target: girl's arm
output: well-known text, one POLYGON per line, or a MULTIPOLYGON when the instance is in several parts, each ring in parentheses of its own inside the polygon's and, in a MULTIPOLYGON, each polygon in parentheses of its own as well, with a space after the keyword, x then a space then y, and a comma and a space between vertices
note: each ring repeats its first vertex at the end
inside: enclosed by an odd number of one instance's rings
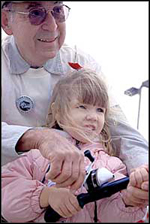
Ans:
MULTIPOLYGON (((98 201, 98 209, 97 207, 98 213, 98 218, 100 222, 137 222, 143 218, 146 212, 146 206, 142 208, 141 207, 137 207, 127 206, 124 201, 122 197, 122 193, 120 192, 118 192, 110 197, 102 199, 103 200, 98 201)), ((123 165, 122 161, 118 167, 117 175, 118 177, 120 173, 120 178, 124 177, 123 176, 125 168, 124 163, 123 165)))
POLYGON ((127 192, 125 189, 123 192, 123 199, 126 205, 133 206, 137 206, 138 202, 139 201, 139 208, 141 205, 142 207, 142 202, 144 207, 145 206, 148 205, 148 192, 149 176, 149 172, 148 165, 144 165, 142 166, 141 166, 132 170, 130 176, 130 181, 127 188, 127 192), (141 200, 142 201, 140 201, 138 199, 140 195, 141 200), (146 186, 146 182, 147 184, 147 189, 146 186))
POLYGON ((14 161, 2 167, 2 216, 9 222, 29 222, 35 219, 40 216, 44 209, 40 207, 39 198, 42 191, 45 186, 41 181, 45 173, 47 166, 47 162, 40 154, 38 150, 33 150, 23 155, 14 161), (40 161, 42 168, 37 166, 35 157, 33 159, 33 151, 36 156, 40 161))

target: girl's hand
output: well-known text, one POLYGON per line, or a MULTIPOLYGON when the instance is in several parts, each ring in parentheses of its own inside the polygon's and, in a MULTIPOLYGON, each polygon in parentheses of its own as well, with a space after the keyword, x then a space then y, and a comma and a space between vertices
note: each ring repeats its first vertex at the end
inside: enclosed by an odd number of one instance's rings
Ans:
POLYGON ((77 198, 69 189, 63 188, 51 187, 49 192, 49 196, 48 201, 49 205, 61 216, 65 218, 66 218, 70 217, 74 215, 79 211, 81 210, 81 206, 80 208, 77 198))
POLYGON ((142 184, 144 184, 144 182, 148 182, 149 180, 149 174, 148 165, 143 165, 139 167, 131 170, 130 177, 130 182, 129 182, 131 186, 136 187, 140 189, 142 188, 142 184))
POLYGON ((148 165, 144 165, 132 170, 130 176, 130 180, 126 190, 124 190, 122 191, 123 199, 124 203, 128 206, 146 207, 148 204, 148 192, 149 174, 148 165))

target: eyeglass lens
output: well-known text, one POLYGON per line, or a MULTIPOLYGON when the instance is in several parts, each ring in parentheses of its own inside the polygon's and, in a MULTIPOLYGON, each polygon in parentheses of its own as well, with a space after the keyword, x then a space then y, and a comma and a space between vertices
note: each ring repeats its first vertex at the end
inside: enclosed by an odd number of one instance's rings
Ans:
MULTIPOLYGON (((32 25, 40 25, 46 18, 49 10, 45 11, 47 10, 44 8, 36 8, 38 9, 34 9, 30 10, 29 14, 29 18, 32 25)), ((54 7, 52 11, 51 10, 52 15, 55 19, 56 21, 60 23, 64 22, 67 18, 69 13, 69 8, 67 6, 63 5, 62 6, 58 6, 54 7)))

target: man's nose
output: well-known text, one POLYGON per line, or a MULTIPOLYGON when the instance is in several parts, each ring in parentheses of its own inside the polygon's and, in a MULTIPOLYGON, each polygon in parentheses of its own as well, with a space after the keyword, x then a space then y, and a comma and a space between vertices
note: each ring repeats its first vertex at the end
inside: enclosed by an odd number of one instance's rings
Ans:
POLYGON ((53 15, 52 16, 52 11, 50 10, 46 12, 48 13, 47 14, 44 22, 43 23, 42 27, 43 29, 47 29, 51 31, 53 31, 57 29, 57 24, 55 19, 53 15))

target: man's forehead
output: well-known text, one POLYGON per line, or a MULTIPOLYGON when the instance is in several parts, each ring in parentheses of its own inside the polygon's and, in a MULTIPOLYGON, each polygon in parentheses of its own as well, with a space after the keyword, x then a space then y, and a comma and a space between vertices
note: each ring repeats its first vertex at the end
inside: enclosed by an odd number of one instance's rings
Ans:
MULTIPOLYGON (((21 1, 20 4, 17 4, 17 6, 21 6, 21 7, 25 6, 26 9, 28 9, 32 7, 41 6, 48 6, 59 5, 63 3, 63 1, 21 1)), ((15 6, 15 3, 19 3, 20 2, 14 2, 14 4, 15 6)), ((13 1, 12 2, 13 4, 13 1)))
POLYGON ((25 4, 30 7, 29 5, 41 5, 45 2, 46 4, 55 5, 59 4, 63 4, 63 1, 5 1, 1 1, 1 8, 3 8, 11 3, 14 3, 15 6, 16 2, 18 6, 21 5, 25 4))
POLYGON ((24 1, 24 3, 36 3, 34 4, 38 3, 37 4, 44 2, 47 3, 58 4, 63 3, 63 1, 24 1))
POLYGON ((28 3, 28 2, 37 3, 44 2, 48 2, 49 3, 50 2, 54 4, 58 4, 64 2, 62 1, 24 1, 28 3))
MULTIPOLYGON (((24 3, 28 3, 29 4, 29 3, 36 3, 38 4, 43 2, 46 2, 46 3, 52 3, 52 4, 60 4, 60 3, 63 3, 63 1, 24 1, 24 3)), ((20 3, 23 3, 23 1, 21 2, 20 3)), ((13 1, 12 1, 13 2, 13 1)), ((16 2, 17 3, 17 2, 16 2)), ((19 2, 18 3, 19 3, 19 2)))
POLYGON ((61 4, 64 2, 62 1, 19 1, 21 2, 17 1, 19 2, 15 1, 13 1, 11 2, 15 4, 16 2, 17 4, 20 3, 19 5, 22 4, 32 5, 30 4, 34 5, 42 5, 44 3, 51 4, 52 5, 61 4))
MULTIPOLYGON (((62 1, 24 1, 24 3, 30 4, 33 3, 31 4, 36 4, 45 3, 43 2, 47 3, 56 4, 60 4, 64 2, 62 1)), ((12 0, 12 2, 13 2, 13 1, 12 0)), ((18 3, 19 3, 19 2, 18 1, 18 3)), ((23 2, 22 1, 22 3, 23 3, 23 2)))
MULTIPOLYGON (((3 6, 5 4, 12 3, 10 2, 15 3, 32 3, 30 2, 35 3, 37 2, 38 3, 43 1, 1 1, 1 6, 3 6)), ((58 4, 64 2, 62 1, 44 1, 46 2, 50 2, 54 4, 58 4)))

